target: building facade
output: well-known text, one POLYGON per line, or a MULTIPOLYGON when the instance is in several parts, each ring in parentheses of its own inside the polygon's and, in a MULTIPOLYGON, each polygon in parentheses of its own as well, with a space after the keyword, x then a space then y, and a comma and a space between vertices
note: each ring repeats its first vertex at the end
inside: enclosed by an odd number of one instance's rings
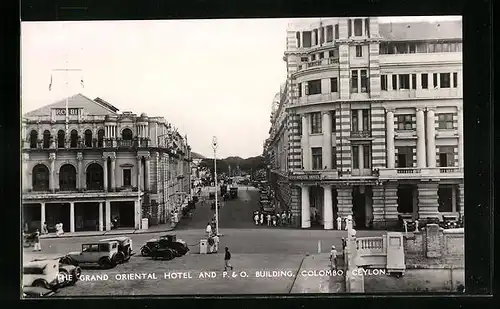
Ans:
POLYGON ((284 59, 287 64, 287 84, 272 115, 270 135, 266 143, 266 152, 272 163, 272 181, 277 192, 295 216, 297 225, 303 228, 319 225, 331 230, 338 216, 352 215, 357 228, 385 228, 395 224, 399 217, 423 220, 463 215, 463 135, 462 86, 462 30, 461 21, 397 23, 379 23, 378 18, 348 17, 316 21, 315 23, 290 25, 287 33, 284 59))
POLYGON ((39 228, 45 221, 50 229, 57 223, 62 223, 66 232, 110 230, 112 220, 117 219, 120 228, 141 228, 141 219, 148 218, 150 226, 167 222, 172 212, 183 206, 190 191, 190 147, 187 142, 163 117, 148 117, 145 113, 138 115, 131 112, 118 112, 117 108, 99 98, 93 100, 79 94, 24 114, 22 121, 22 218, 24 227, 33 230, 39 228))

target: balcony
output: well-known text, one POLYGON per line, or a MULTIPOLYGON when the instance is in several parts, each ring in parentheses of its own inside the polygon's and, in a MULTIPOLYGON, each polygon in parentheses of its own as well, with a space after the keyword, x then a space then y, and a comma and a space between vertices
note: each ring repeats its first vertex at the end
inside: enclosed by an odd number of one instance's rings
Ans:
POLYGON ((371 138, 371 130, 364 130, 362 131, 351 131, 350 134, 350 139, 360 140, 363 139, 367 139, 371 138))
POLYGON ((331 102, 339 99, 339 95, 337 91, 333 93, 326 93, 320 94, 306 95, 298 98, 298 105, 317 104, 331 102))
POLYGON ((415 168, 412 167, 408 168, 387 168, 379 170, 379 179, 412 179, 429 178, 448 179, 463 178, 463 169, 458 167, 447 167, 425 168, 415 168))
POLYGON ((380 54, 379 56, 380 66, 388 66, 411 65, 413 66, 418 65, 426 65, 433 64, 442 65, 447 63, 452 64, 462 64, 462 52, 445 52, 443 53, 420 53, 398 54, 380 54))
POLYGON ((335 58, 325 58, 308 62, 300 64, 299 66, 299 70, 298 71, 300 72, 316 68, 318 68, 330 66, 338 66, 339 62, 339 58, 337 57, 333 57, 335 58))
POLYGON ((462 88, 435 88, 431 89, 403 89, 397 90, 381 91, 380 94, 381 99, 396 100, 412 99, 417 98, 423 99, 442 98, 462 98, 463 94, 462 88))

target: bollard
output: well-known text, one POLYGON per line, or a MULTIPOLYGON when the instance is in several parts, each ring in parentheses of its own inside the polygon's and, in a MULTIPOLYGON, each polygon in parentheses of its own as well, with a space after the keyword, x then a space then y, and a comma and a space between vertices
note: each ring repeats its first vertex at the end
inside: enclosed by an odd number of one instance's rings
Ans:
POLYGON ((321 252, 321 240, 318 240, 318 254, 322 253, 321 252))

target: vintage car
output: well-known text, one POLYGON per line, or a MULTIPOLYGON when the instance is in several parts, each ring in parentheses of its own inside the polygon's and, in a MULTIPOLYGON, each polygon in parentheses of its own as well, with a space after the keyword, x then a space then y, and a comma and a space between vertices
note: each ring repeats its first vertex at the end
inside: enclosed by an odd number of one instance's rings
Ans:
POLYGON ((48 297, 52 296, 56 294, 56 291, 53 290, 40 287, 23 287, 23 298, 35 298, 48 297))
POLYGON ((102 268, 106 269, 115 267, 117 265, 118 251, 118 245, 119 245, 117 241, 110 241, 106 242, 99 242, 82 244, 82 248, 81 252, 71 252, 67 255, 72 258, 78 265, 93 265, 97 264, 102 268))
POLYGON ((119 263, 123 263, 129 261, 131 257, 133 254, 132 241, 130 237, 113 237, 115 238, 111 238, 100 240, 100 242, 107 242, 105 243, 117 241, 118 245, 118 251, 115 257, 116 262, 119 263))
POLYGON ((60 266, 59 260, 55 259, 49 259, 45 260, 33 261, 23 264, 23 287, 38 287, 50 290, 55 290, 64 286, 74 284, 78 279, 81 272, 74 266, 70 265, 60 266), (71 273, 71 277, 67 275, 71 273))
POLYGON ((166 259, 172 259, 172 258, 184 255, 189 251, 187 244, 183 240, 175 238, 177 236, 172 234, 168 235, 161 236, 157 239, 151 239, 146 242, 146 244, 141 247, 141 256, 161 257, 166 259), (170 252, 173 256, 170 258, 170 252))
POLYGON ((32 262, 41 262, 51 260, 57 261, 59 264, 59 276, 60 286, 74 285, 78 281, 81 274, 81 268, 76 264, 78 263, 69 256, 65 255, 54 254, 56 255, 50 255, 40 256, 33 259, 32 262))

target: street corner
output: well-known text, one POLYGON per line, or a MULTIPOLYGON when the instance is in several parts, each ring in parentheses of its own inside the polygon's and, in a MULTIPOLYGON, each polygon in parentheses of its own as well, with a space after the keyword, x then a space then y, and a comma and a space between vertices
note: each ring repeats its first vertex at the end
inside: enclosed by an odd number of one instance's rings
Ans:
POLYGON ((460 284, 465 285, 465 273, 464 269, 450 269, 442 268, 436 269, 429 268, 425 269, 407 269, 402 277, 397 277, 388 275, 380 276, 364 276, 365 288, 365 292, 370 293, 397 293, 420 292, 455 292, 460 284))
POLYGON ((316 254, 312 255, 308 255, 304 257, 300 267, 297 272, 295 281, 290 291, 291 294, 314 293, 340 293, 345 292, 345 275, 343 270, 332 270, 330 267, 329 254, 316 254))

